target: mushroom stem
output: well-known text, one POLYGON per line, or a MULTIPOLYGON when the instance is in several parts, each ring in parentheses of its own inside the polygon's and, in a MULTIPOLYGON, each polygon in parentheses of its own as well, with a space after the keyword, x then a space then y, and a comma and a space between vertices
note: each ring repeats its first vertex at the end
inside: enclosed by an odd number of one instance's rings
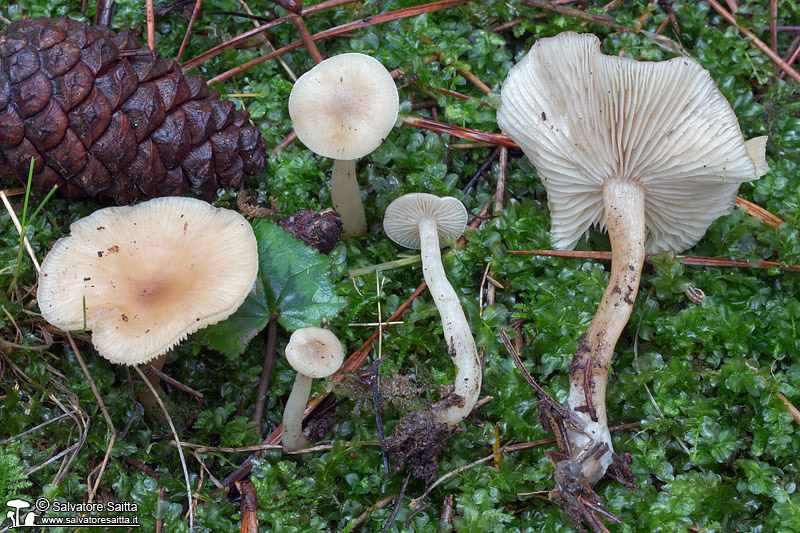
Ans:
POLYGON ((638 291, 640 277, 645 255, 645 190, 640 184, 629 181, 607 180, 603 189, 606 224, 612 247, 612 261, 610 279, 597 310, 587 330, 579 339, 570 367, 570 392, 567 404, 574 416, 584 424, 580 432, 567 430, 574 460, 583 452, 603 443, 607 445, 606 452, 581 459, 582 478, 593 484, 601 478, 612 461, 612 444, 607 422, 606 395, 607 378, 615 346, 630 316, 638 291))
POLYGON ((307 401, 309 397, 313 378, 302 374, 298 372, 295 379, 291 392, 285 407, 283 419, 283 433, 282 442, 285 451, 295 451, 304 448, 310 443, 302 434, 302 424, 303 414, 307 401))
POLYGON ((442 320, 443 334, 447 343, 448 351, 457 369, 453 395, 462 398, 458 402, 445 398, 445 406, 435 413, 435 422, 456 426, 471 412, 478 398, 481 386, 481 365, 470 329, 457 295, 446 277, 441 260, 440 246, 436 221, 430 218, 424 218, 418 221, 423 275, 442 320))
MULTIPOLYGON (((137 394, 137 398, 142 405, 147 416, 153 420, 163 423, 167 421, 160 408, 156 398, 148 388, 142 390, 137 394)), ((167 358, 168 353, 164 353, 150 361, 139 365, 144 372, 146 377, 161 397, 166 399, 168 396, 161 386, 159 377, 153 373, 146 373, 147 368, 151 366, 158 370, 162 370, 167 358)))
POLYGON ((367 230, 367 223, 356 175, 356 167, 355 160, 337 160, 333 164, 331 183, 331 196, 334 207, 341 217, 344 235, 349 237, 364 235, 367 230))

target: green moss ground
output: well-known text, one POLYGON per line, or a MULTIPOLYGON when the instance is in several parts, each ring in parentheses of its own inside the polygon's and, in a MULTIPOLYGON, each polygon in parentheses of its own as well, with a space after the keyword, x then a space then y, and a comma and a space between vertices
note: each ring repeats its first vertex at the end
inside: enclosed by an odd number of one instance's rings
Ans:
MULTIPOLYGON (((800 275, 777 270, 698 268, 659 258, 645 267, 639 298, 616 352, 608 399, 611 424, 642 422, 639 428, 614 434, 615 450, 632 452, 638 491, 603 482, 597 491, 625 524, 610 531, 673 532, 695 526, 703 531, 800 532, 800 496, 797 492, 800 450, 800 429, 775 393, 800 406, 800 275), (708 295, 698 307, 683 292, 691 284, 708 295)), ((483 394, 493 396, 449 441, 441 457, 442 474, 490 454, 496 427, 502 441, 525 442, 549 437, 539 427, 534 396, 499 341, 498 334, 519 318, 525 341, 522 356, 529 370, 561 402, 568 394, 567 365, 605 287, 608 265, 590 260, 516 257, 507 250, 551 248, 545 191, 525 158, 511 157, 506 171, 506 207, 501 216, 467 235, 467 246, 446 256, 445 265, 486 359, 483 394), (494 305, 479 312, 479 287, 487 262, 500 284, 494 305)), ((439 120, 496 133, 495 112, 476 103, 483 95, 456 71, 467 68, 497 92, 508 70, 537 39, 567 30, 595 32, 603 41, 603 52, 653 61, 673 57, 644 34, 612 33, 608 28, 511 2, 482 0, 447 10, 361 29, 318 44, 326 56, 355 50, 373 55, 389 69, 400 68, 401 116, 429 116, 430 109, 411 110, 431 86, 455 90, 475 97, 469 102, 438 94, 439 120), (526 20, 496 34, 489 27, 520 17, 526 20), (439 61, 425 60, 440 51, 439 61)), ((759 182, 742 185, 739 193, 787 221, 774 229, 738 210, 718 220, 689 254, 800 263, 800 90, 795 82, 772 80, 772 64, 702 1, 673 1, 683 45, 710 73, 736 112, 746 138, 767 134, 770 171, 759 182)), ((58 497, 74 503, 86 500, 87 477, 106 452, 110 432, 70 347, 59 336, 47 351, 0 348, 0 442, 64 413, 57 404, 80 406, 90 418, 89 431, 67 475, 54 485, 61 459, 25 477, 21 472, 78 443, 77 423, 69 417, 0 446, 0 502, 13 495, 58 497)), ((494 192, 497 163, 465 194, 462 189, 493 149, 452 150, 445 164, 447 144, 460 141, 405 127, 396 127, 385 144, 362 162, 360 174, 372 234, 339 244, 332 254, 332 278, 350 305, 329 325, 352 352, 373 330, 347 324, 377 321, 375 275, 351 280, 343 278, 348 270, 396 259, 403 254, 379 231, 382 213, 390 201, 404 192, 421 191, 455 196, 476 214, 494 192)), ((353 520, 376 502, 400 490, 405 474, 385 477, 379 449, 357 445, 377 438, 374 412, 350 399, 339 405, 332 450, 298 457, 270 451, 250 475, 258 494, 260 532, 350 531, 353 520)), ((128 372, 84 348, 82 353, 118 431, 129 428, 115 445, 100 488, 102 498, 138 502, 143 530, 151 531, 157 514, 165 518, 164 532, 187 531, 183 474, 166 426, 148 421, 133 397, 128 372), (126 457, 151 466, 159 479, 126 463, 126 457), (157 506, 159 487, 166 488, 166 502, 157 506)), ((556 506, 521 493, 549 490, 553 468, 540 447, 504 455, 498 468, 492 462, 463 471, 431 491, 429 505, 403 526, 410 513, 406 497, 389 531, 435 531, 444 497, 455 495, 455 531, 570 531, 570 524, 556 506)), ((288 334, 282 330, 262 429, 250 423, 261 366, 263 334, 239 357, 227 358, 190 340, 171 352, 164 371, 205 395, 199 416, 181 435, 185 441, 217 446, 255 445, 279 422, 294 374, 281 356, 288 334)), ((396 371, 427 387, 452 382, 453 370, 444 350, 436 309, 425 292, 383 340, 382 377, 396 371)), ((296 143, 269 160, 268 169, 251 184, 287 214, 305 208, 319 210, 331 204, 327 180, 331 164, 296 143)), ((246 107, 272 148, 292 130, 286 106, 292 81, 273 60, 215 87, 221 92, 266 94, 233 101, 246 107)), ((235 469, 248 454, 206 453, 188 457, 192 485, 198 492, 196 531, 239 531, 239 505, 214 491, 216 483, 235 469)), ((33 347, 44 337, 32 316, 37 310, 32 295, 18 302, 8 297, 19 239, 5 210, 0 215, 0 337, 33 347)), ((75 219, 94 211, 95 205, 51 199, 27 233, 40 259, 75 219)), ((196 26, 185 57, 189 58, 253 26, 249 21, 207 14, 196 26)), ((306 17, 311 33, 352 20, 416 4, 405 0, 379 0, 354 4, 306 17)), ((419 264, 383 272, 380 300, 384 318, 394 311, 422 280, 419 264)), ((70 15, 81 19, 79 1, 26 0, 16 5, 0 4, 3 17, 70 15)), ((649 12, 642 28, 653 33, 666 16, 663 3, 629 0, 610 12, 617 24, 633 28, 641 14, 649 12)), ((157 46, 165 56, 175 56, 188 22, 174 15, 157 20, 157 46)), ((740 20, 768 42, 769 14, 767 1, 741 0, 740 20)), ((198 71, 209 78, 261 54, 257 47, 229 51, 201 66, 198 71)), ((143 1, 119 1, 114 25, 144 31, 143 1)), ((176 390, 170 396, 170 408, 179 426, 191 417, 195 399, 176 390)), ((779 0, 779 25, 800 25, 800 3, 779 0)), ((282 56, 298 75, 314 65, 303 48, 282 56)), ((363 531, 381 531, 392 505, 370 512, 363 531)), ((292 24, 276 27, 269 37, 278 47, 298 38, 292 24)), ((608 250, 608 238, 593 232, 579 249, 608 250)), ((204 10, 242 10, 236 0, 206 0, 204 10)), ((250 3, 251 9, 271 17, 286 13, 266 0, 250 3)), ((389 407, 382 415, 387 433, 405 412, 389 407)), ((32 266, 25 257, 20 281, 29 288, 36 282, 32 266)), ((412 479, 406 494, 416 498, 425 487, 412 479)), ((223 193, 217 205, 236 207, 232 193, 223 193)), ((778 47, 784 51, 792 37, 782 33, 778 47)), ((663 34, 676 39, 670 24, 663 34)))

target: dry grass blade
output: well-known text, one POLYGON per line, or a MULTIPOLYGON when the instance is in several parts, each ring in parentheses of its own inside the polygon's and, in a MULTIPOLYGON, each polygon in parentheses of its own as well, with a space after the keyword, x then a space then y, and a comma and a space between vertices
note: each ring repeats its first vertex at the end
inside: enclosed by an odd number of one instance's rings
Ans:
POLYGON ((189 532, 192 533, 194 525, 194 513, 193 496, 189 479, 188 470, 185 459, 182 446, 180 444, 181 441, 170 415, 156 390, 138 366, 133 367, 140 376, 142 380, 148 388, 162 410, 167 420, 176 443, 178 443, 177 448, 184 475, 187 493, 189 508, 189 532))
POLYGON ((91 375, 71 334, 66 331, 66 336, 77 360, 85 376, 89 382, 92 391, 111 433, 108 446, 98 474, 94 484, 90 489, 88 497, 88 502, 92 502, 98 488, 109 459, 117 434, 115 427, 102 398, 91 375))
MULTIPOLYGON (((22 228, 18 218, 7 197, 4 189, 0 193, 0 197, 18 233, 22 233, 22 228)), ((23 239, 24 245, 27 252, 33 263, 37 273, 40 271, 40 266, 35 254, 26 235, 23 239)))
MULTIPOLYGON (((763 261, 757 264, 751 264, 748 260, 696 256, 674 255, 672 257, 686 265, 695 266, 707 266, 741 268, 754 268, 763 269, 776 268, 786 271, 800 271, 800 265, 796 265, 788 266, 778 262, 768 261, 763 261)), ((521 255, 548 256, 553 257, 575 258, 605 260, 611 260, 611 252, 593 251, 571 251, 549 250, 510 250, 508 254, 521 255)), ((649 262, 651 256, 648 254, 645 260, 649 262)))

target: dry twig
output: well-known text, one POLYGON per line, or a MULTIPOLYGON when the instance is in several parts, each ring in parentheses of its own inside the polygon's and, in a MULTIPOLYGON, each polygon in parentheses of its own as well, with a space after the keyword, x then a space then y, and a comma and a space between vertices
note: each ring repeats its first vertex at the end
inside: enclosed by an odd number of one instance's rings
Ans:
POLYGON ((741 34, 750 39, 752 45, 760 50, 769 57, 769 59, 797 82, 800 83, 800 73, 794 69, 780 56, 762 41, 749 29, 739 24, 735 17, 716 0, 706 0, 712 7, 716 11, 730 24, 738 29, 741 34))
MULTIPOLYGON (((800 265, 786 266, 779 262, 765 261, 755 265, 746 260, 698 256, 672 255, 674 259, 690 266, 703 266, 764 269, 775 268, 786 271, 800 271, 800 265)), ((514 250, 506 252, 510 254, 574 258, 605 260, 611 260, 611 252, 595 251, 531 250, 514 250)), ((651 255, 647 254, 645 260, 649 262, 651 255)), ((657 253, 655 257, 661 257, 657 253)))

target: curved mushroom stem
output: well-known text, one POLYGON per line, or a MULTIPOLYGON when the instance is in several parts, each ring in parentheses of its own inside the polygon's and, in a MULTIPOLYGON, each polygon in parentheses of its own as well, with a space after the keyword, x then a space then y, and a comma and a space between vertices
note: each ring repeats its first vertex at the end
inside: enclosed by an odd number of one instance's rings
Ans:
POLYGON ((282 442, 285 451, 295 451, 307 447, 309 441, 302 435, 302 426, 303 412, 310 394, 312 382, 312 378, 308 376, 298 373, 295 380, 289 397, 285 407, 283 419, 283 433, 282 442))
POLYGON ((367 230, 367 224, 359 187, 356 176, 356 169, 355 160, 334 160, 331 179, 331 195, 334 208, 340 214, 344 236, 355 236, 364 235, 367 230))
MULTIPOLYGON (((165 423, 166 419, 155 397, 148 388, 142 390, 137 394, 137 398, 142 405, 146 414, 149 418, 158 422, 165 423)), ((158 370, 162 370, 167 358, 169 351, 159 356, 147 363, 140 364, 139 367, 145 371, 150 365, 158 370)), ((160 380, 159 376, 152 374, 146 374, 147 378, 162 398, 166 401, 169 395, 164 391, 160 384, 160 380)))
POLYGON ((444 336, 447 342, 448 352, 457 368, 453 395, 459 399, 455 402, 451 397, 447 397, 445 406, 435 413, 435 421, 453 426, 458 425, 472 410, 478 398, 481 386, 482 369, 473 338, 463 310, 454 289, 447 279, 442 265, 437 226, 436 221, 428 218, 419 222, 419 229, 423 275, 442 320, 444 336))
POLYGON ((570 367, 570 393, 567 406, 583 425, 580 431, 567 430, 572 461, 578 460, 581 453, 604 443, 606 452, 580 456, 582 478, 594 485, 603 476, 611 463, 613 450, 607 422, 606 397, 607 378, 615 346, 629 318, 637 295, 645 254, 645 192, 642 186, 633 182, 609 180, 605 183, 603 191, 606 222, 612 250, 612 261, 610 279, 597 310, 586 332, 579 339, 570 367))

